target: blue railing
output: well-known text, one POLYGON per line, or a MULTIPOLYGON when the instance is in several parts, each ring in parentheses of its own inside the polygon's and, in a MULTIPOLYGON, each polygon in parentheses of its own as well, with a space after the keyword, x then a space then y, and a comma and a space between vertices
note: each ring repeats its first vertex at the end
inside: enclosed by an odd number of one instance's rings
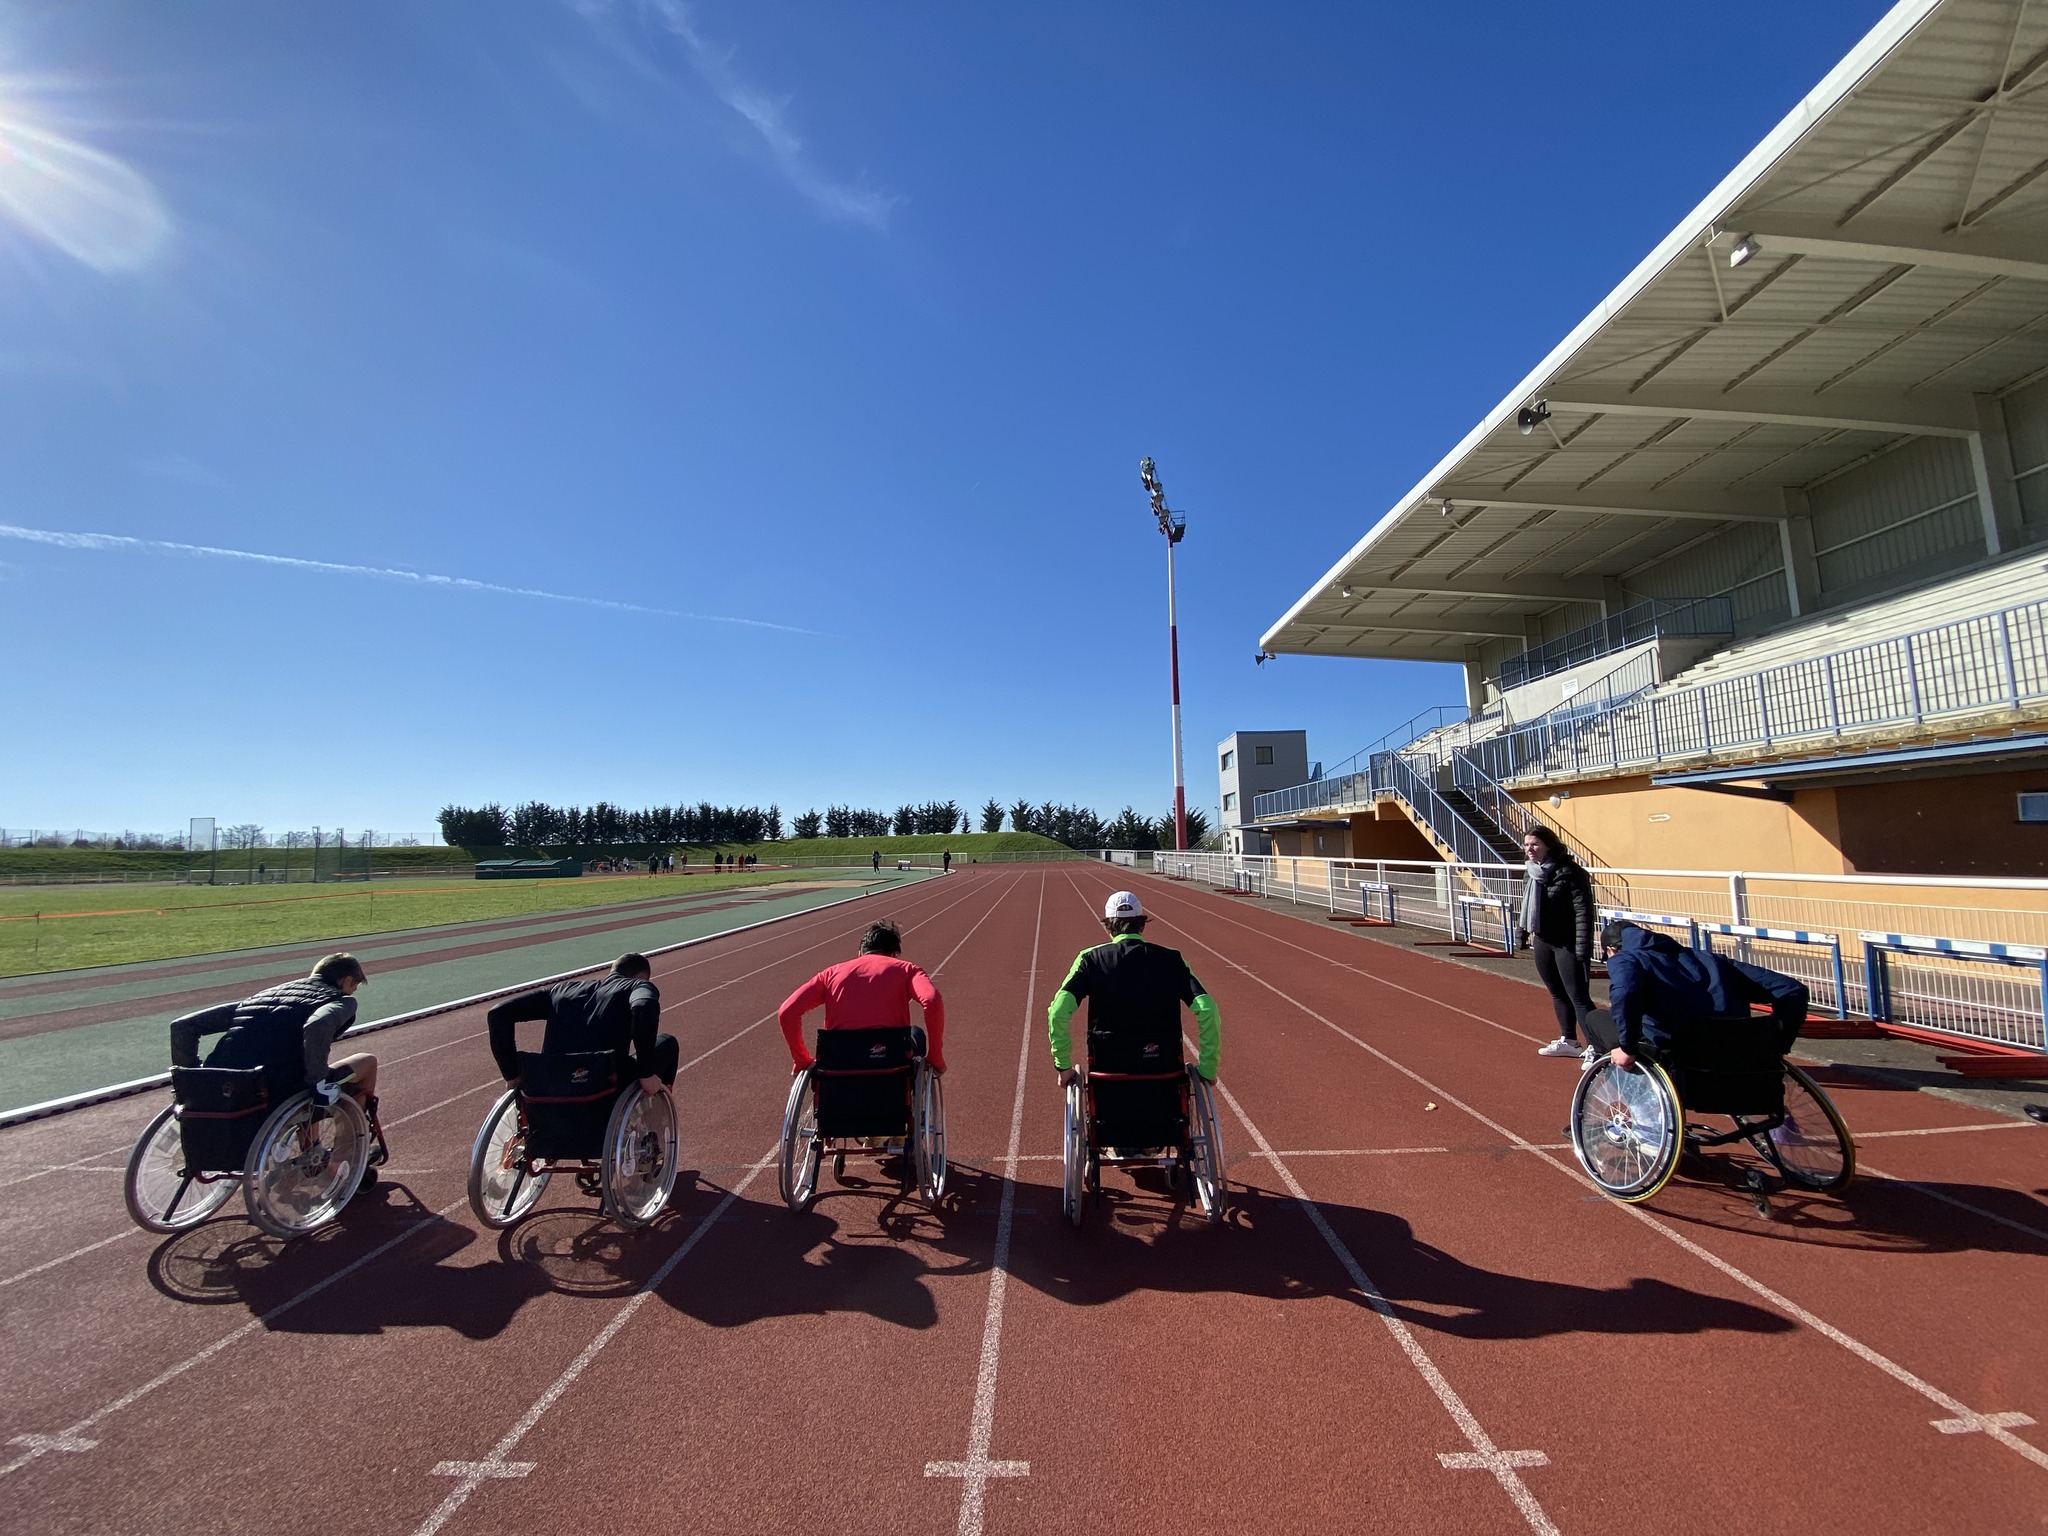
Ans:
POLYGON ((1765 747, 2003 708, 2048 698, 2048 602, 2032 602, 1862 646, 1688 688, 1642 693, 1579 716, 1552 715, 1475 744, 1471 751, 1476 763, 1496 781, 1646 766, 1733 749, 1765 747))
POLYGON ((1650 599, 1508 658, 1501 666, 1497 685, 1504 691, 1607 654, 1663 636, 1709 637, 1734 635, 1732 601, 1725 596, 1684 601, 1650 599))

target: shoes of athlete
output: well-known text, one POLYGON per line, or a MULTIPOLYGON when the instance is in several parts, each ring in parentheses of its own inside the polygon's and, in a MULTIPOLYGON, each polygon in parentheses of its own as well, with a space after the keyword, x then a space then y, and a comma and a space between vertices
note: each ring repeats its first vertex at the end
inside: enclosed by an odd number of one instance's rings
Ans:
POLYGON ((1793 1148, 1809 1145, 1808 1139, 1804 1137, 1795 1123, 1789 1119, 1769 1132, 1771 1143, 1781 1148, 1793 1148))
POLYGON ((1582 1053, 1578 1041, 1563 1036, 1539 1048, 1537 1055, 1556 1058, 1563 1057, 1578 1057, 1582 1053))
POLYGON ((1595 1046, 1588 1044, 1579 1055, 1580 1070, 1584 1072, 1590 1070, 1600 1058, 1601 1054, 1595 1046))

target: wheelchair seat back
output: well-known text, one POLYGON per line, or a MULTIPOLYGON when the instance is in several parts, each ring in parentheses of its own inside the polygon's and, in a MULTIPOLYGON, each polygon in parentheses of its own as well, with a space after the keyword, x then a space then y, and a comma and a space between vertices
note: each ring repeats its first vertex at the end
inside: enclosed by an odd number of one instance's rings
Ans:
POLYGON ((1685 1026, 1675 1037, 1666 1062, 1686 1112, 1763 1117, 1784 1112, 1783 1065, 1779 1026, 1772 1018, 1747 1015, 1733 1018, 1702 1020, 1685 1026))
POLYGON ((908 1026, 865 1029, 820 1030, 817 1037, 815 1085, 819 1134, 829 1137, 890 1136, 907 1133, 910 1120, 910 1089, 914 1065, 913 1032, 908 1026))
POLYGON ((186 1171, 193 1173, 234 1173, 242 1170, 253 1140, 272 1108, 265 1068, 173 1067, 170 1074, 186 1171))
POLYGON ((520 1101, 526 1116, 528 1156, 559 1161, 599 1158, 602 1154, 604 1134, 621 1087, 618 1058, 611 1052, 520 1053, 518 1057, 521 1078, 520 1101))
POLYGON ((1094 1076, 1092 1066, 1089 1081, 1089 1141, 1094 1148, 1179 1146, 1187 1140, 1187 1082, 1184 1072, 1164 1079, 1121 1080, 1094 1076))

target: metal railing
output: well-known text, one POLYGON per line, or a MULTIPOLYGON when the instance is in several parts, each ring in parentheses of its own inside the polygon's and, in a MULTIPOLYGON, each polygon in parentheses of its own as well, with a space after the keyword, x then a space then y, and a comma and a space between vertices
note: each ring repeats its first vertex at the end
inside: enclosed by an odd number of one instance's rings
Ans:
POLYGON ((1499 781, 1635 766, 1923 722, 2048 699, 2048 602, 2036 601, 1849 649, 1691 687, 1651 692, 1575 718, 1551 715, 1475 744, 1472 753, 1489 775, 1499 781))
POLYGON ((1650 599, 1508 658, 1500 668, 1497 684, 1504 691, 1578 664, 1662 636, 1701 637, 1734 636, 1732 599, 1722 596, 1683 601, 1650 599))

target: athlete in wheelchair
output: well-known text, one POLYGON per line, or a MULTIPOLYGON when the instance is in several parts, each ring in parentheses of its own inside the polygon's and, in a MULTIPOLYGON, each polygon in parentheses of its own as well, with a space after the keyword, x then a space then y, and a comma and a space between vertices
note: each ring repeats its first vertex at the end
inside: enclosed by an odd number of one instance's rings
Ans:
POLYGON ((1088 1195, 1100 1198, 1102 1165, 1164 1167, 1211 1224, 1221 1221, 1225 1201, 1224 1160, 1212 1091, 1220 1058, 1220 1013, 1179 952, 1143 940, 1147 916, 1136 894, 1117 891, 1106 902, 1103 920, 1111 941, 1082 951, 1054 996, 1048 1014, 1052 1056, 1065 1096, 1063 1210, 1078 1227, 1088 1195), (1087 1028, 1088 1064, 1084 1071, 1073 1065, 1070 1021, 1084 999, 1089 1005, 1087 1028), (1198 1027, 1198 1062, 1184 1064, 1180 1005, 1189 1006, 1198 1027))
POLYGON ((359 1189, 373 1185, 388 1153, 377 1114, 376 1059, 360 1053, 329 1064, 329 1049, 355 1020, 355 990, 367 980, 356 957, 342 952, 322 959, 308 977, 175 1019, 170 1026, 173 1102, 149 1122, 130 1155, 124 1191, 131 1218, 148 1231, 171 1233, 202 1223, 240 1187, 250 1221, 274 1237, 293 1238, 329 1225, 359 1189), (202 1039, 223 1036, 200 1060, 202 1039))
MULTIPOLYGON (((1791 1185, 1820 1192, 1842 1188, 1854 1174, 1854 1141, 1827 1094, 1786 1055, 1807 1019, 1808 989, 1790 976, 1707 952, 1685 948, 1669 937, 1624 921, 1608 924, 1601 937, 1608 959, 1610 1005, 1583 1020, 1586 1035, 1599 1052, 1584 1068, 1575 1093, 1568 1133, 1580 1164, 1606 1194, 1628 1203, 1646 1200, 1663 1188, 1684 1152, 1745 1141, 1791 1185), (1694 1117, 1727 1116, 1732 1129, 1707 1130, 1694 1117)), ((1769 1214, 1762 1170, 1751 1170, 1747 1180, 1760 1214, 1769 1214)))
POLYGON ((785 1105, 779 1164, 779 1189, 790 1210, 801 1213, 814 1202, 822 1159, 829 1153, 839 1178, 849 1153, 874 1155, 898 1163, 902 1193, 916 1192, 925 1205, 936 1209, 947 1183, 946 1132, 942 1088, 945 1017, 943 999, 924 969, 901 958, 901 933, 893 922, 881 921, 867 928, 857 958, 826 968, 801 986, 782 1003, 777 1015, 791 1055, 793 1078, 785 1105), (824 1008, 815 1057, 804 1045, 803 1021, 807 1013, 824 1008), (909 1004, 918 1003, 925 1023, 922 1029, 910 1025, 909 1004))
POLYGON ((678 1069, 679 1045, 674 1036, 659 1032, 660 1001, 646 956, 628 952, 602 978, 563 982, 497 1003, 486 1015, 490 1049, 507 1088, 485 1117, 472 1149, 468 1197, 478 1221, 494 1229, 509 1227, 532 1211, 556 1171, 572 1171, 579 1189, 600 1201, 601 1211, 626 1229, 645 1227, 659 1217, 673 1190, 678 1171, 678 1127, 671 1090, 678 1069), (518 1051, 516 1024, 546 1022, 540 1052, 518 1051))

